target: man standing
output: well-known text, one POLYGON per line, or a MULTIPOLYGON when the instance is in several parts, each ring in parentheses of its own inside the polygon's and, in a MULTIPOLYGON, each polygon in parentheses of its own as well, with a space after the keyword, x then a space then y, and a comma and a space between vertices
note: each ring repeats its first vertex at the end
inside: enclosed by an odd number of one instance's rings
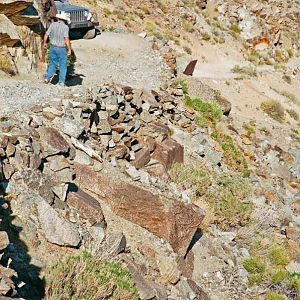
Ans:
POLYGON ((49 65, 48 71, 45 79, 45 83, 49 83, 54 75, 56 71, 57 66, 59 65, 59 85, 64 86, 66 78, 67 70, 67 56, 71 56, 71 47, 69 37, 69 28, 65 22, 70 22, 70 18, 67 13, 56 14, 56 21, 51 24, 44 37, 44 49, 47 49, 47 41, 49 37, 51 46, 50 48, 49 65))

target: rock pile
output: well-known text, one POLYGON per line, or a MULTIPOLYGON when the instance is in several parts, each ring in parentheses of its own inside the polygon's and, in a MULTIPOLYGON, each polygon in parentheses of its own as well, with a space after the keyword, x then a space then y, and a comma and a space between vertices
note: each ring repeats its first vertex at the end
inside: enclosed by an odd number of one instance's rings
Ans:
MULTIPOLYGON (((169 88, 169 94, 160 95, 153 91, 149 93, 142 90, 135 90, 129 87, 107 86, 88 91, 84 96, 80 96, 82 101, 64 100, 53 106, 36 106, 30 112, 22 113, 17 118, 2 117, 0 125, 0 188, 7 202, 10 196, 9 207, 18 218, 12 220, 12 225, 18 228, 24 228, 25 239, 36 246, 43 241, 55 245, 74 248, 90 247, 105 244, 102 248, 102 253, 123 252, 110 249, 115 242, 108 242, 110 235, 109 226, 102 206, 108 207, 113 214, 151 233, 160 247, 169 249, 167 253, 173 253, 166 265, 159 265, 159 281, 165 285, 179 283, 176 287, 176 293, 191 295, 184 299, 194 299, 201 289, 181 275, 176 261, 182 259, 181 266, 185 266, 184 257, 191 241, 204 216, 199 208, 189 203, 185 204, 181 198, 169 189, 161 190, 157 184, 161 178, 168 178, 168 171, 175 162, 182 163, 184 159, 184 147, 171 138, 171 128, 167 125, 180 124, 184 129, 193 130, 193 114, 179 105, 182 92, 176 85, 169 88)), ((2 295, 9 295, 16 290, 7 280, 7 288, 2 295)), ((143 290, 143 276, 139 275, 137 279, 143 290)), ((152 293, 157 293, 154 282, 150 284, 152 293)), ((21 289, 17 287, 18 296, 23 296, 21 289)), ((127 263, 134 269, 132 263, 127 258, 127 263)), ((19 273, 18 264, 14 269, 19 273)), ((120 245, 117 241, 116 248, 120 245)))

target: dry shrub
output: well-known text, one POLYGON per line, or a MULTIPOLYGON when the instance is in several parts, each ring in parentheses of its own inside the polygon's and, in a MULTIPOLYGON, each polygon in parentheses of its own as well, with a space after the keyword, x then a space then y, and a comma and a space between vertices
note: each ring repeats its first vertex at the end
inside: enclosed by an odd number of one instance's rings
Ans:
POLYGON ((274 100, 268 100, 264 102, 262 102, 261 107, 262 110, 266 113, 272 118, 277 121, 281 123, 283 123, 283 122, 285 118, 285 111, 283 107, 278 101, 274 100))
POLYGON ((46 300, 75 300, 79 299, 90 300, 105 299, 128 300, 135 300, 139 299, 137 290, 133 282, 131 274, 119 263, 104 261, 100 261, 94 258, 91 254, 85 252, 77 256, 70 256, 61 261, 60 261, 50 268, 46 275, 46 300))

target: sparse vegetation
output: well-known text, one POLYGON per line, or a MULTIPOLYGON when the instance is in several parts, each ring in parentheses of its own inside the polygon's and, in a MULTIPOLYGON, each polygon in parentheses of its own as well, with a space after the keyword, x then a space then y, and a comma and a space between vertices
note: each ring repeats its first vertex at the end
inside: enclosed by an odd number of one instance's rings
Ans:
POLYGON ((238 24, 236 23, 232 23, 230 26, 230 31, 231 29, 234 33, 239 34, 241 33, 241 30, 238 24))
POLYGON ((241 172, 244 177, 248 177, 250 174, 246 160, 243 154, 242 153, 235 144, 233 140, 230 136, 216 130, 212 133, 212 138, 218 142, 224 152, 224 160, 227 166, 233 170, 236 171, 241 172))
POLYGON ((214 215, 210 221, 219 225, 222 229, 227 230, 233 227, 245 225, 249 220, 252 209, 252 205, 247 200, 251 191, 250 185, 247 179, 241 179, 239 175, 232 173, 213 174, 203 166, 198 164, 175 164, 170 172, 172 180, 175 182, 180 189, 192 191, 196 201, 200 198, 208 204, 210 209, 214 215))
POLYGON ((174 181, 183 189, 190 189, 192 188, 195 192, 196 196, 200 196, 204 195, 209 187, 212 183, 211 179, 208 173, 205 169, 201 169, 200 166, 196 167, 194 165, 188 164, 184 165, 180 164, 175 164, 171 171, 171 176, 174 181))
POLYGON ((8 54, 4 54, 0 53, 0 70, 6 73, 11 75, 15 75, 15 71, 14 73, 13 68, 12 61, 8 54))
POLYGON ((290 116, 296 121, 300 120, 299 119, 299 114, 293 109, 288 109, 287 111, 290 116))
POLYGON ((291 84, 291 77, 288 75, 284 75, 283 74, 282 79, 289 84, 291 84))
POLYGON ((96 299, 106 299, 133 300, 138 299, 138 293, 135 287, 130 273, 119 263, 103 261, 99 261, 93 257, 88 253, 85 252, 77 256, 70 256, 61 261, 60 261, 51 268, 46 275, 46 300, 81 299, 89 300, 96 299))
POLYGON ((251 77, 255 77, 257 76, 257 72, 255 68, 253 67, 242 67, 238 65, 237 65, 233 67, 231 71, 234 73, 236 73, 250 76, 251 77))
POLYGON ((285 118, 285 112, 283 107, 278 101, 274 100, 268 100, 266 101, 261 103, 261 109, 266 113, 272 118, 277 121, 281 123, 283 123, 283 122, 285 118))
POLYGON ((270 292, 266 295, 265 300, 284 300, 285 298, 281 295, 275 292, 270 292))

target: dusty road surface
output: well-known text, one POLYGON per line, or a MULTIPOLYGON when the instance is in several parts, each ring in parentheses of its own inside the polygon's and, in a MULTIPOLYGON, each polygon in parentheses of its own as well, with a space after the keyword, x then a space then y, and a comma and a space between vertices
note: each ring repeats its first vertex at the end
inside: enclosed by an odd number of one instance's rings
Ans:
POLYGON ((158 52, 153 51, 150 43, 136 35, 131 34, 109 33, 103 33, 92 40, 81 40, 73 41, 72 45, 77 57, 76 72, 83 75, 82 80, 82 84, 89 84, 95 82, 114 82, 137 87, 143 87, 148 89, 157 88, 161 85, 161 77, 165 72, 165 66, 160 57, 158 52))
POLYGON ((151 89, 158 89, 163 81, 162 77, 167 74, 167 68, 160 57, 158 52, 152 50, 151 45, 148 41, 134 34, 112 33, 103 33, 92 40, 77 40, 72 42, 72 48, 74 49, 77 59, 75 66, 75 73, 78 75, 74 77, 66 84, 70 87, 60 88, 55 85, 45 85, 43 82, 43 69, 39 73, 21 74, 13 78, 0 74, 0 114, 30 107, 30 106, 47 102, 56 101, 60 98, 77 92, 83 88, 98 85, 105 83, 116 83, 140 88, 151 89))

